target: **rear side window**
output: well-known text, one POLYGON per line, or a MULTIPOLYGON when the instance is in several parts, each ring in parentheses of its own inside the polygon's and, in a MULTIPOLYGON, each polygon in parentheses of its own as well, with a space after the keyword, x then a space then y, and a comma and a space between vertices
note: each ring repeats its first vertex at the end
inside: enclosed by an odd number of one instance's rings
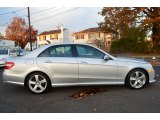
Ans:
POLYGON ((69 45, 63 45, 59 46, 54 46, 47 49, 41 53, 38 57, 72 57, 72 47, 69 45))

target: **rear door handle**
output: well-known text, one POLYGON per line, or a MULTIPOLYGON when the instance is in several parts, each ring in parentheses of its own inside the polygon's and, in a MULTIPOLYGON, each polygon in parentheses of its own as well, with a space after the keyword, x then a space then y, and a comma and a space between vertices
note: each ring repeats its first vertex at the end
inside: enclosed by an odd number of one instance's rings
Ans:
POLYGON ((45 63, 52 63, 52 61, 48 60, 46 60, 45 63))
POLYGON ((81 64, 89 64, 87 62, 83 61, 81 61, 81 64))

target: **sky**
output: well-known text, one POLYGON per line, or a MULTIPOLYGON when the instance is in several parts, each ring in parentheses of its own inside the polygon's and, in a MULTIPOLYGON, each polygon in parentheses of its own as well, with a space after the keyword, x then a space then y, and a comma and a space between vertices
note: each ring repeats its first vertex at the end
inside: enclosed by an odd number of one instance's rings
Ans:
MULTIPOLYGON (((98 27, 97 21, 98 22, 104 21, 103 20, 103 18, 97 13, 101 11, 102 7, 30 7, 31 23, 31 24, 34 28, 38 30, 39 33, 46 31, 57 29, 57 26, 62 24, 64 28, 68 28, 71 32, 77 32, 85 29, 94 27, 98 27)), ((28 24, 28 18, 27 16, 28 12, 26 7, 0 7, 0 32, 5 35, 5 31, 8 25, 12 20, 12 18, 17 16, 26 19, 26 23, 28 24)))

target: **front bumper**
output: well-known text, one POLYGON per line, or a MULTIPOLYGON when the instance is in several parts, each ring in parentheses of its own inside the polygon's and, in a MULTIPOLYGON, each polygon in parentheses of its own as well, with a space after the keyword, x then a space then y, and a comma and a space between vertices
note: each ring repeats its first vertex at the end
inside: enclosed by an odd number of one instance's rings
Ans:
POLYGON ((156 81, 155 76, 155 71, 152 67, 152 69, 149 69, 147 70, 149 75, 149 83, 152 83, 156 81))

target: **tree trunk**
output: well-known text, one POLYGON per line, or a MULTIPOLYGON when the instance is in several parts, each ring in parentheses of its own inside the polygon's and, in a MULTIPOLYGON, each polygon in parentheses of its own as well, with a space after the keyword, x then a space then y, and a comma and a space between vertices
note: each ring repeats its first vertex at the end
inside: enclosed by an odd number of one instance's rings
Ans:
POLYGON ((160 49, 159 47, 160 37, 160 29, 156 26, 159 26, 155 23, 153 24, 152 33, 152 38, 153 44, 153 48, 156 50, 160 49))
POLYGON ((159 45, 160 41, 160 23, 159 19, 156 18, 160 17, 160 11, 159 13, 160 9, 157 7, 152 7, 153 11, 151 12, 151 16, 150 16, 154 21, 152 25, 153 25, 152 30, 152 37, 153 45, 153 49, 158 50, 160 49, 159 47, 160 43, 159 45))

